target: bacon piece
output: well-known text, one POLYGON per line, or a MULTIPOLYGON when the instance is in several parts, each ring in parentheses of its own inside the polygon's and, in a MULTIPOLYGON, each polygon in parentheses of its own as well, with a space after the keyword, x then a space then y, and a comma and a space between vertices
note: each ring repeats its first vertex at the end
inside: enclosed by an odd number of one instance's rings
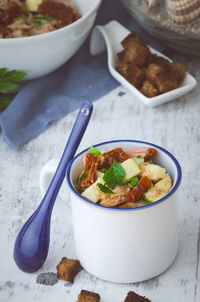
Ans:
POLYGON ((98 164, 98 156, 96 156, 90 153, 87 153, 85 159, 85 165, 86 177, 81 181, 80 186, 82 188, 86 188, 93 184, 95 181, 95 175, 97 170, 98 164))
POLYGON ((63 21, 67 23, 68 24, 70 24, 75 21, 75 7, 70 3, 67 2, 69 1, 65 1, 59 0, 61 1, 51 0, 45 0, 39 5, 38 9, 38 13, 46 16, 50 16, 63 21))
POLYGON ((129 202, 136 202, 140 199, 141 199, 143 195, 151 186, 151 181, 145 176, 143 176, 140 180, 138 184, 135 186, 133 190, 129 192, 126 201, 129 202))
POLYGON ((20 1, 16 0, 13 0, 11 4, 0 16, 0 24, 5 25, 3 26, 11 24, 14 20, 15 19, 20 16, 25 15, 25 11, 20 1))
POLYGON ((128 154, 129 158, 134 158, 132 157, 140 156, 144 158, 146 160, 147 160, 154 156, 157 152, 157 150, 153 148, 141 147, 136 147, 126 150, 126 154, 128 154))
POLYGON ((122 148, 117 148, 107 152, 103 153, 100 160, 99 167, 98 167, 99 169, 104 168, 108 169, 112 164, 116 162, 120 162, 120 163, 128 159, 129 157, 127 153, 122 150, 122 148))

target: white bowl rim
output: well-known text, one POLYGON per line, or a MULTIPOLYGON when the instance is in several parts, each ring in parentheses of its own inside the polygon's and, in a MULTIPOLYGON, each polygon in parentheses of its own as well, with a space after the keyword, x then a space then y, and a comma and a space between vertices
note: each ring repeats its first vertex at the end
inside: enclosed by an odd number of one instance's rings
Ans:
POLYGON ((90 149, 88 148, 87 148, 78 154, 72 159, 67 168, 66 173, 66 177, 67 183, 72 193, 82 201, 88 204, 88 205, 95 206, 101 209, 112 211, 132 211, 143 210, 150 207, 158 205, 166 200, 175 193, 175 192, 178 188, 180 184, 182 176, 182 171, 179 163, 177 160, 170 152, 163 148, 157 145, 148 142, 136 140, 111 140, 113 141, 108 141, 104 142, 94 145, 94 147, 97 147, 109 144, 116 143, 135 143, 148 145, 151 147, 153 147, 166 154, 173 162, 177 171, 177 178, 172 189, 162 198, 157 201, 143 206, 132 208, 118 208, 101 206, 101 205, 94 203, 83 197, 77 192, 71 182, 70 178, 70 174, 73 163, 80 157, 90 149))
POLYGON ((16 44, 16 40, 17 41, 20 43, 24 42, 29 44, 30 40, 33 41, 39 39, 43 39, 47 38, 52 37, 57 34, 67 30, 72 29, 77 25, 81 23, 93 14, 93 13, 101 3, 102 0, 96 0, 96 4, 85 14, 79 19, 74 22, 59 29, 49 32, 41 34, 26 37, 16 38, 1 38, 0 41, 0 46, 1 44, 5 45, 16 44))

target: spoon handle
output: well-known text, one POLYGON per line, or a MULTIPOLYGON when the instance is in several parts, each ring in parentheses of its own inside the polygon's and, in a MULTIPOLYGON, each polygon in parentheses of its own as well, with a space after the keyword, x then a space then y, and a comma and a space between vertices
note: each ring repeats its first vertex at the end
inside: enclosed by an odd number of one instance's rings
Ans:
POLYGON ((44 197, 42 202, 41 207, 52 209, 59 190, 62 183, 65 175, 66 169, 70 161, 73 157, 78 147, 83 136, 91 116, 93 110, 93 106, 90 102, 86 101, 84 101, 80 109, 74 125, 69 138, 62 156, 56 171, 47 191, 44 197))
POLYGON ((55 174, 43 199, 39 206, 29 219, 26 222, 20 231, 16 239, 14 249, 14 259, 18 267, 25 272, 35 272, 41 267, 46 259, 49 250, 50 232, 51 213, 58 193, 64 178, 67 166, 74 155, 79 145, 87 126, 91 116, 93 108, 93 106, 89 101, 84 101, 80 109, 71 133, 59 164, 55 174))

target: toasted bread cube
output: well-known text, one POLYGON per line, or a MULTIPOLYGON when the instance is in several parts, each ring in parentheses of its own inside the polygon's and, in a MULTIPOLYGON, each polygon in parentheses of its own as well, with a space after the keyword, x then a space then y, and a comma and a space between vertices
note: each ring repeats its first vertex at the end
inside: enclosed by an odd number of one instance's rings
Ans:
POLYGON ((65 281, 69 281, 69 282, 73 283, 74 281, 75 276, 82 270, 82 268, 79 261, 74 259, 70 259, 65 257, 63 257, 59 264, 58 264, 56 268, 57 268, 57 278, 65 281))
POLYGON ((150 63, 152 64, 149 64, 145 71, 146 78, 152 81, 155 81, 157 76, 165 71, 164 70, 162 67, 155 63, 150 63))
POLYGON ((136 65, 129 63, 122 63, 117 65, 116 70, 121 74, 134 86, 139 89, 140 89, 145 78, 145 75, 143 71, 139 69, 136 65))
POLYGON ((121 164, 125 171, 124 181, 126 182, 127 181, 131 178, 140 174, 141 170, 137 164, 134 159, 131 158, 127 160, 121 163, 121 164))
POLYGON ((82 196, 91 201, 95 203, 96 203, 100 200, 101 194, 101 192, 97 185, 97 183, 105 184, 104 183, 104 182, 103 178, 99 177, 95 182, 96 183, 94 183, 84 191, 81 195, 82 196))
POLYGON ((77 302, 99 302, 100 300, 100 295, 96 293, 85 290, 81 290, 80 294, 79 294, 77 302))
POLYGON ((132 32, 127 36, 126 36, 122 42, 121 43, 125 50, 133 47, 137 44, 141 44, 141 45, 145 46, 145 44, 139 37, 136 33, 132 32))
POLYGON ((158 89, 151 83, 147 80, 145 81, 144 82, 140 91, 146 96, 150 98, 156 96, 158 93, 158 89))
POLYGON ((140 44, 136 44, 135 46, 128 49, 126 51, 124 55, 123 61, 126 62, 132 63, 137 66, 141 68, 145 66, 149 56, 150 52, 148 48, 149 47, 144 46, 140 44))
POLYGON ((154 202, 160 199, 166 195, 170 190, 172 187, 172 181, 169 175, 166 176, 166 177, 159 181, 144 194, 145 195, 145 199, 151 202, 154 202))
POLYGON ((174 76, 178 82, 179 85, 184 79, 186 74, 186 70, 184 65, 180 64, 181 63, 172 62, 171 65, 171 72, 174 76))
POLYGON ((172 90, 177 88, 178 86, 178 82, 176 78, 175 78, 173 74, 164 72, 164 73, 157 75, 155 81, 158 89, 160 93, 164 93, 172 90))
POLYGON ((132 291, 129 291, 125 300, 123 301, 126 302, 151 302, 149 299, 143 296, 141 296, 132 291))
POLYGON ((142 171, 141 175, 143 176, 147 176, 150 180, 155 181, 157 181, 164 178, 167 174, 166 173, 166 169, 161 167, 162 166, 151 164, 147 164, 149 165, 143 165, 142 167, 142 171))

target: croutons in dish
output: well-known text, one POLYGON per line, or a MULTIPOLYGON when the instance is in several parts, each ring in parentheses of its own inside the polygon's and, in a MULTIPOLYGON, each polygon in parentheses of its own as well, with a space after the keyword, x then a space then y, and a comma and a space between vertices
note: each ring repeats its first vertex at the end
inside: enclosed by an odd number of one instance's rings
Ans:
POLYGON ((81 15, 77 13, 74 5, 70 1, 66 0, 27 0, 23 1, 15 0, 0 0, 0 38, 13 38, 31 36, 45 33, 50 32, 63 27, 72 23, 81 17, 81 15))
POLYGON ((92 146, 84 157, 84 168, 77 182, 76 187, 77 191, 85 198, 93 202, 107 207, 128 208, 143 206, 159 200, 169 192, 172 187, 172 180, 165 168, 153 163, 152 159, 157 152, 157 150, 153 148, 142 147, 129 149, 125 151, 121 148, 117 148, 106 152, 102 152, 92 146))
POLYGON ((117 66, 116 65, 116 70, 123 76, 144 95, 150 98, 177 88, 181 83, 184 80, 186 72, 185 68, 182 64, 174 62, 170 62, 166 59, 150 52, 150 50, 144 42, 132 31, 121 43, 124 49, 118 55, 119 62, 117 66))

